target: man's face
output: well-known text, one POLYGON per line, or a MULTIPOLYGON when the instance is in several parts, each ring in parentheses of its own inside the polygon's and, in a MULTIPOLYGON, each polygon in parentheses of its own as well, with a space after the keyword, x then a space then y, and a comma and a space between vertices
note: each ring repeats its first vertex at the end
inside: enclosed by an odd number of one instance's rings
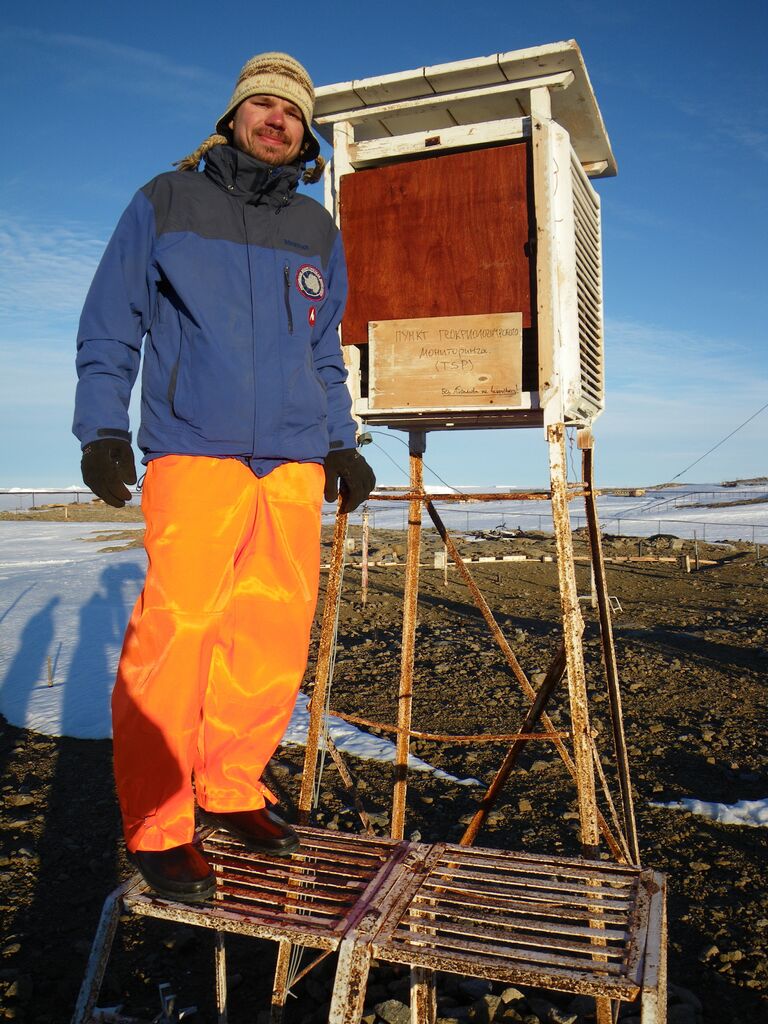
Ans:
POLYGON ((268 95, 255 95, 244 100, 236 110, 229 126, 233 133, 233 142, 237 148, 266 163, 276 166, 290 164, 298 156, 304 137, 304 125, 301 112, 295 104, 285 99, 268 95))

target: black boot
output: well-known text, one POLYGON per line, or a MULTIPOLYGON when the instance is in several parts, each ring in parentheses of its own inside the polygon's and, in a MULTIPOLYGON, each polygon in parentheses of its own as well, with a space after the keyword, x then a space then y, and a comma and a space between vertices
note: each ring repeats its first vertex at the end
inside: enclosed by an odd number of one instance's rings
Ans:
POLYGON ((201 809, 204 821, 226 831, 239 840, 249 850, 280 856, 287 856, 299 848, 299 839, 294 829, 278 816, 265 807, 255 810, 236 812, 214 812, 201 809))
POLYGON ((187 843, 161 851, 137 851, 128 855, 150 887, 161 896, 168 899, 191 903, 202 902, 211 898, 215 891, 215 876, 209 864, 197 846, 191 843, 187 843))

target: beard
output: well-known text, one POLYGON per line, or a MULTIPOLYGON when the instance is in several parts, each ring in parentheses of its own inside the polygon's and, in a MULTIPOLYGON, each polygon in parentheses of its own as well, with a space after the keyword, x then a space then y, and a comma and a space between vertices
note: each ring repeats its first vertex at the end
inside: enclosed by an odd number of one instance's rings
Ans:
POLYGON ((248 140, 248 147, 247 152, 252 156, 272 166, 279 166, 292 162, 298 154, 298 147, 294 153, 289 139, 275 136, 276 145, 269 145, 260 140, 255 133, 248 140))

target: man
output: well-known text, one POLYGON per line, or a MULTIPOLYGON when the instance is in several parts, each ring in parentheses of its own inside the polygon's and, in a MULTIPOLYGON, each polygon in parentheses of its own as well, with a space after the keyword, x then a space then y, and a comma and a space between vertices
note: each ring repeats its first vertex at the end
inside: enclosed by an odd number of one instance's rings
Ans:
POLYGON ((150 886, 166 897, 200 902, 214 893, 213 873, 194 840, 196 801, 207 821, 227 830, 252 849, 287 855, 299 844, 294 830, 265 807, 276 799, 259 779, 287 726, 306 663, 319 577, 319 537, 322 496, 334 501, 341 489, 343 511, 351 511, 367 497, 376 480, 356 448, 356 432, 337 331, 346 296, 346 272, 340 237, 329 214, 297 189, 298 179, 317 180, 322 164, 317 141, 310 132, 315 90, 304 67, 287 54, 265 53, 247 61, 215 133, 173 171, 157 176, 135 195, 110 240, 86 300, 78 336, 78 382, 74 429, 83 446, 82 470, 85 483, 109 504, 121 507, 136 479, 127 409, 144 339, 141 424, 137 440, 147 466, 142 501, 146 522, 147 578, 126 633, 112 701, 115 773, 127 849, 150 886))

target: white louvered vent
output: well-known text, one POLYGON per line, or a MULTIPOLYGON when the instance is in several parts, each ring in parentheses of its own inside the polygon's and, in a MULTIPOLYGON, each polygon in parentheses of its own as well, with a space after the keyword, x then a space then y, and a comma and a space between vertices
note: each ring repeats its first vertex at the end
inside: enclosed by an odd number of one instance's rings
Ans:
POLYGON ((571 150, 571 162, 575 240, 576 284, 577 292, 581 390, 584 407, 581 411, 593 416, 604 408, 604 386, 602 281, 600 218, 600 201, 575 154, 571 150))

